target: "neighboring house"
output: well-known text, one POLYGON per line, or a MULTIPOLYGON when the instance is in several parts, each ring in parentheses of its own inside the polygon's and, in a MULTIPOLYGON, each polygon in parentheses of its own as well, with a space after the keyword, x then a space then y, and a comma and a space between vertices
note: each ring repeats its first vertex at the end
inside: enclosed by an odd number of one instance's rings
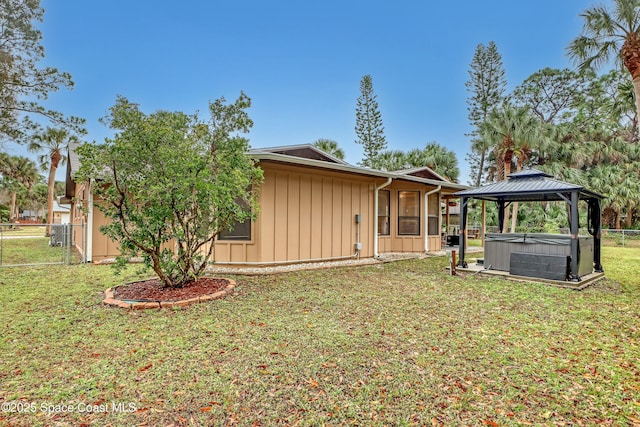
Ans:
POLYGON ((70 211, 71 205, 67 204, 61 204, 57 201, 54 200, 53 213, 53 224, 70 224, 70 211))
POLYGON ((43 216, 43 210, 23 210, 19 215, 19 219, 21 220, 36 221, 40 220, 43 216))
MULTIPOLYGON (((68 204, 61 204, 54 200, 53 211, 53 224, 66 224, 70 223, 70 210, 71 206, 68 204)), ((39 210, 25 210, 21 212, 19 217, 21 220, 36 221, 47 221, 47 209, 41 209, 39 210)))
MULTIPOLYGON (((440 207, 442 197, 469 187, 445 180, 427 167, 397 172, 387 172, 352 166, 309 144, 250 150, 248 154, 257 161, 265 174, 260 194, 260 212, 256 220, 237 225, 232 232, 220 234, 215 243, 214 257, 216 264, 237 265, 269 265, 377 256, 382 253, 399 252, 425 253, 441 250, 441 229, 442 217, 440 207)), ((95 262, 118 256, 118 245, 99 232, 100 225, 105 224, 105 218, 95 206, 99 201, 94 199, 90 182, 74 182, 71 177, 79 165, 77 155, 71 150, 68 163, 66 195, 68 200, 72 200, 71 221, 75 224, 86 223, 85 236, 75 236, 74 241, 87 260, 95 262)))

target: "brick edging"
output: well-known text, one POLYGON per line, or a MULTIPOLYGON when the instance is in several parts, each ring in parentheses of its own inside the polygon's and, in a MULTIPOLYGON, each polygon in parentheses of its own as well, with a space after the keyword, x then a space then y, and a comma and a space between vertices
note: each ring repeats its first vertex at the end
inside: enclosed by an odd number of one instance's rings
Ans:
POLYGON ((115 293, 114 288, 109 288, 104 291, 104 297, 103 304, 107 305, 116 306, 122 308, 134 310, 145 309, 162 308, 185 307, 197 303, 223 298, 232 293, 237 283, 232 279, 223 279, 229 282, 223 290, 210 294, 184 300, 172 301, 133 302, 128 302, 115 298, 115 293))

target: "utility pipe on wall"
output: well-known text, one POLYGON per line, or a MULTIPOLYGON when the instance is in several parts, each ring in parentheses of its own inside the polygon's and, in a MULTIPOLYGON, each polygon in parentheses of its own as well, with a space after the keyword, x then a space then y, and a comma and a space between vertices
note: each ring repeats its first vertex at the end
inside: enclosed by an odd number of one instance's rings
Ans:
MULTIPOLYGON (((428 237, 429 239, 428 232, 429 209, 428 201, 428 197, 433 194, 441 190, 441 185, 426 193, 425 194, 425 227, 424 234, 425 238, 424 241, 424 245, 425 253, 429 251, 428 237)), ((440 203, 437 204, 440 206, 440 203)), ((440 224, 439 225, 440 228, 440 224)))
POLYGON ((374 257, 379 257, 378 250, 378 203, 379 205, 378 194, 379 190, 384 188, 391 184, 393 178, 389 177, 386 182, 375 188, 374 195, 374 257))

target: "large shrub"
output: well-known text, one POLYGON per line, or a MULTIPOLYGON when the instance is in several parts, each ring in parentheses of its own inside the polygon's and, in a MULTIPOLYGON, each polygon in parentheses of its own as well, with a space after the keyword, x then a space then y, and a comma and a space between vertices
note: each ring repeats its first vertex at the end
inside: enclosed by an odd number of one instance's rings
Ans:
POLYGON ((221 98, 209 104, 209 120, 203 121, 196 115, 163 111, 147 115, 123 97, 119 97, 104 122, 115 131, 114 138, 106 139, 104 144, 84 144, 77 149, 82 165, 75 179, 91 181, 94 193, 102 200, 97 206, 111 222, 100 229, 105 235, 119 242, 121 255, 118 259, 120 266, 132 257, 142 256, 146 264, 152 268, 166 287, 180 287, 201 276, 213 252, 215 238, 220 232, 257 215, 257 190, 262 179, 262 172, 246 154, 249 141, 242 135, 247 133, 253 124, 245 110, 250 107, 250 99, 242 92, 240 96, 233 104, 225 104, 225 99, 221 98))

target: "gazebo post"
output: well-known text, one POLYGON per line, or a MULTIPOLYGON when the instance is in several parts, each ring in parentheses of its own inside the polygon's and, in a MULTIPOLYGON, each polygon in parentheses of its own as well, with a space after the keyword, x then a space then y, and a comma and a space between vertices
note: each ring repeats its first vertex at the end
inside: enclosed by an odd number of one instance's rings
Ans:
POLYGON ((465 197, 460 197, 460 204, 461 207, 460 212, 460 219, 459 242, 459 260, 457 266, 459 267, 466 268, 467 264, 465 261, 466 237, 467 216, 468 210, 468 203, 469 199, 465 197))
POLYGON ((450 214, 449 199, 445 199, 446 203, 445 205, 446 207, 446 233, 447 237, 449 235, 450 223, 450 214))
POLYGON ((591 228, 593 229, 594 249, 594 271, 600 273, 604 272, 601 262, 601 226, 602 222, 601 217, 601 213, 600 200, 595 198, 589 200, 591 228))
POLYGON ((498 209, 498 233, 502 233, 504 223, 505 211, 505 200, 501 199, 497 201, 498 209))
POLYGON ((579 235, 579 210, 578 212, 579 195, 579 191, 571 191, 570 214, 571 218, 570 229, 571 239, 570 243, 571 259, 570 280, 576 282, 581 280, 578 274, 579 241, 578 233, 579 235))
POLYGON ((482 235, 482 246, 484 249, 485 245, 486 223, 486 201, 482 199, 482 231, 481 229, 482 235))

